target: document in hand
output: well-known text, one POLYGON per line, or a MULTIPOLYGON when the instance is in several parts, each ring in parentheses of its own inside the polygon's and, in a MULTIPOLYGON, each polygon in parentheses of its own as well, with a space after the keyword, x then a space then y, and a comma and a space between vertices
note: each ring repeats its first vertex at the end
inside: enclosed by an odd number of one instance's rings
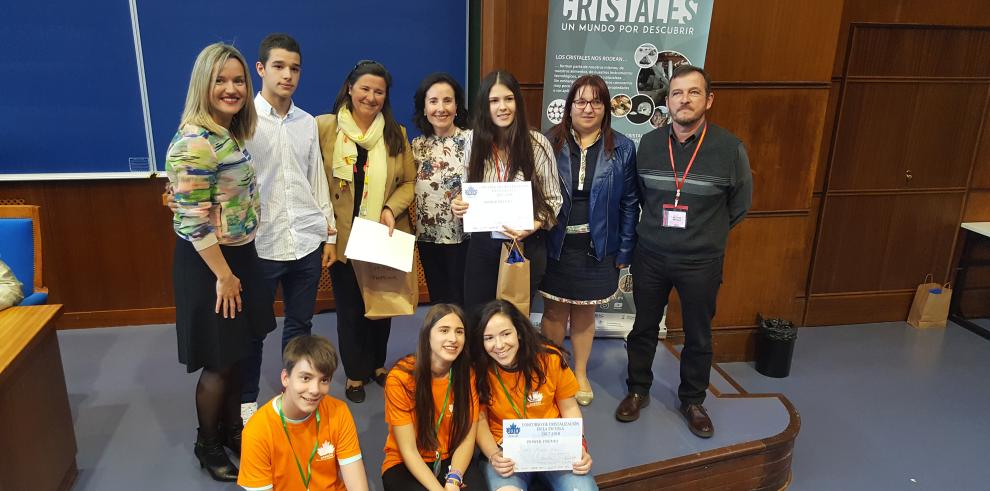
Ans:
POLYGON ((361 218, 355 217, 344 254, 349 259, 359 260, 388 266, 408 273, 412 271, 415 241, 415 236, 395 229, 392 236, 388 236, 388 227, 377 222, 361 218))
POLYGON ((581 459, 582 451, 583 420, 579 418, 556 418, 552 419, 503 419, 503 455, 515 462, 515 472, 526 472, 560 470, 571 470, 574 464, 581 459))
POLYGON ((503 226, 515 230, 532 230, 534 220, 531 183, 527 181, 516 181, 512 182, 498 182, 464 183, 462 197, 470 206, 463 217, 464 231, 469 233, 476 232, 503 231, 503 226))

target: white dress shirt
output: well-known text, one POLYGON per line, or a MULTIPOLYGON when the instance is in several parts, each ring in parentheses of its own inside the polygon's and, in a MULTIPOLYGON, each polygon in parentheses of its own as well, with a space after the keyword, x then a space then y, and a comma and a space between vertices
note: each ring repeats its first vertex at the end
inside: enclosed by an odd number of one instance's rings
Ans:
POLYGON ((328 235, 328 225, 336 227, 329 195, 329 189, 319 146, 318 130, 313 116, 292 104, 285 117, 280 117, 259 92, 254 101, 258 116, 255 136, 245 144, 256 169, 261 199, 260 223, 255 240, 257 252, 262 259, 284 261, 299 259, 314 251, 324 242, 336 243, 336 235, 328 235))

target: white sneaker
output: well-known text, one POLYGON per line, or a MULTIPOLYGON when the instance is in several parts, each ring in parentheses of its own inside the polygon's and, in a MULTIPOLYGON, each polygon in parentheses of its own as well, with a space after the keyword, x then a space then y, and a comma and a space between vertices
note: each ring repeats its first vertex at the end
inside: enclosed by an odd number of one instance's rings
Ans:
POLYGON ((244 425, 246 425, 251 416, 257 411, 258 407, 257 402, 251 402, 249 403, 242 403, 240 411, 241 411, 241 417, 244 425))

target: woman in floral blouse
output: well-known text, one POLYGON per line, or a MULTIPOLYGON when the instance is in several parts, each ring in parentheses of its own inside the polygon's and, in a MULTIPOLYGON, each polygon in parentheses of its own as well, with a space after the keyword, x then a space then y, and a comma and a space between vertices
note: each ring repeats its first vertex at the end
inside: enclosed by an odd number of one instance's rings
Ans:
POLYGON ((420 258, 424 271, 431 301, 435 303, 463 304, 463 285, 468 236, 464 233, 461 219, 454 217, 451 211, 451 200, 461 193, 461 183, 467 152, 470 148, 472 132, 465 129, 467 116, 462 86, 447 73, 435 73, 426 77, 421 83, 414 97, 414 123, 423 134, 412 141, 413 156, 418 170, 415 187, 416 231, 420 258))

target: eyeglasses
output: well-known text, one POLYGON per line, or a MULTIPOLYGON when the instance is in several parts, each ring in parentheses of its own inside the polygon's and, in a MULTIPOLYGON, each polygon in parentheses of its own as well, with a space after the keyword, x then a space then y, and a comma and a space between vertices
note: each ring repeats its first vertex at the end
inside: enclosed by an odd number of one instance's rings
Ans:
POLYGON ((593 110, 598 110, 602 109, 604 105, 602 101, 597 99, 593 100, 577 99, 572 102, 573 106, 579 110, 583 110, 590 104, 593 110))

